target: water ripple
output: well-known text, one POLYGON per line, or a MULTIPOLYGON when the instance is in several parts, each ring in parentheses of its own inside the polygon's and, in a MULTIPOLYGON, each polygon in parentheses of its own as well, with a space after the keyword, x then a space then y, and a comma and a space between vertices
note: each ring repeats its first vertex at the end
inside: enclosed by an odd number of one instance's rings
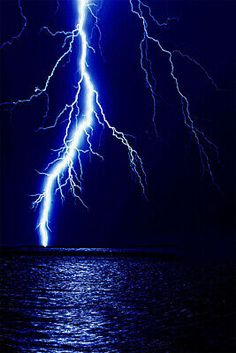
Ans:
POLYGON ((230 328, 233 298, 230 291, 231 273, 225 266, 191 266, 175 262, 161 261, 154 258, 103 256, 73 256, 69 255, 37 256, 6 256, 1 259, 1 308, 2 326, 0 335, 2 352, 71 353, 112 353, 209 352, 231 352, 231 335, 230 328), (225 350, 220 350, 221 345, 225 350))

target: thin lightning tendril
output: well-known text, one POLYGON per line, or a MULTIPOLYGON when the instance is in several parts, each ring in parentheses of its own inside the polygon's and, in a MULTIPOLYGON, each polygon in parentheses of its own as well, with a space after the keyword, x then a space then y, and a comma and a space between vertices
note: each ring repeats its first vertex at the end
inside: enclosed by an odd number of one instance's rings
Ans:
POLYGON ((21 17, 23 21, 23 24, 19 32, 15 35, 11 37, 12 38, 6 41, 0 45, 0 50, 4 48, 6 46, 11 45, 17 40, 21 37, 27 26, 28 21, 27 20, 26 16, 24 14, 23 9, 21 4, 21 0, 18 0, 18 7, 20 14, 21 17))
POLYGON ((150 7, 146 5, 140 0, 137 1, 137 6, 135 6, 133 0, 129 0, 132 14, 133 13, 141 20, 143 31, 143 36, 140 42, 140 51, 141 55, 140 62, 141 67, 145 74, 145 79, 153 100, 153 121, 155 130, 156 132, 156 123, 155 119, 156 115, 156 96, 155 87, 149 79, 149 73, 147 68, 144 64, 144 57, 148 63, 150 68, 150 60, 147 56, 147 43, 146 45, 146 50, 144 44, 149 41, 155 43, 163 53, 167 55, 170 66, 170 75, 174 82, 176 89, 181 101, 182 113, 185 125, 191 132, 198 146, 202 165, 203 171, 206 169, 214 185, 219 188, 216 183, 211 164, 205 145, 214 149, 218 155, 217 146, 206 137, 203 131, 196 127, 190 112, 190 104, 188 99, 180 87, 179 79, 177 77, 175 71, 174 58, 174 54, 178 54, 197 65, 206 75, 213 85, 217 88, 217 86, 214 81, 201 64, 200 64, 194 59, 178 50, 172 51, 168 50, 161 44, 160 40, 149 33, 148 22, 142 9, 147 7, 149 16, 158 26, 167 26, 169 22, 161 23, 156 20, 151 11, 150 7))
MULTIPOLYGON (((95 86, 88 68, 88 49, 95 53, 95 49, 89 43, 96 29, 98 36, 98 48, 102 56, 101 41, 102 36, 99 23, 98 13, 102 6, 88 0, 75 0, 78 12, 78 23, 72 31, 52 31, 46 26, 41 29, 54 37, 59 36, 63 38, 62 46, 63 52, 54 65, 42 88, 35 87, 34 92, 30 97, 9 102, 2 102, 0 106, 10 106, 15 107, 19 104, 28 103, 44 95, 46 99, 46 108, 43 118, 43 125, 37 130, 46 130, 56 127, 63 117, 62 123, 67 122, 62 146, 51 151, 57 154, 55 159, 48 164, 43 172, 37 172, 45 177, 42 193, 38 194, 33 204, 35 206, 40 205, 40 216, 38 226, 42 245, 47 246, 49 242, 50 219, 55 193, 59 193, 63 202, 65 198, 63 190, 68 186, 74 196, 87 208, 86 204, 81 196, 83 180, 83 164, 80 155, 88 153, 102 159, 104 158, 93 148, 91 140, 96 124, 111 131, 112 136, 116 139, 127 149, 130 166, 140 185, 145 197, 147 181, 143 162, 137 151, 130 145, 128 137, 133 135, 126 134, 112 126, 107 119, 99 98, 99 94, 95 86), (79 72, 79 79, 76 85, 72 102, 66 103, 56 117, 51 125, 46 125, 50 106, 48 90, 51 82, 60 66, 69 63, 76 41, 80 43, 80 52, 78 60, 79 72), (88 36, 86 30, 86 20, 90 15, 94 22, 90 38, 88 36), (81 107, 81 96, 85 97, 81 107)), ((190 102, 180 87, 179 80, 175 72, 174 55, 178 55, 188 60, 201 69, 213 85, 217 88, 216 84, 203 66, 190 56, 178 50, 171 51, 164 48, 159 39, 149 34, 149 20, 159 28, 167 28, 171 21, 176 21, 178 18, 169 18, 164 22, 159 22, 154 16, 150 7, 140 0, 136 0, 134 6, 134 0, 129 0, 131 10, 141 21, 143 32, 140 42, 140 66, 145 76, 145 82, 150 94, 153 104, 153 113, 152 118, 154 129, 157 135, 156 117, 157 113, 157 82, 153 71, 152 62, 149 56, 149 43, 155 43, 163 54, 167 56, 170 66, 170 75, 174 82, 176 89, 181 101, 182 111, 185 126, 190 130, 198 146, 203 167, 207 171, 215 185, 215 180, 207 150, 207 146, 218 152, 217 146, 195 125, 190 112, 190 102)), ((21 0, 18 0, 18 7, 24 23, 19 33, 1 45, 0 49, 20 38, 27 25, 27 19, 22 11, 21 0)), ((61 3, 57 0, 57 12, 61 3)))

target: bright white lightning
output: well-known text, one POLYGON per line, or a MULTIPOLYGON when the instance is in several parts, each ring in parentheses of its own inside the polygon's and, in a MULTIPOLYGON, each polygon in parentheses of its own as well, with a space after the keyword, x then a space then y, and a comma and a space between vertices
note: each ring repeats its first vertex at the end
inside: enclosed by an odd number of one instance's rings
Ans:
MULTIPOLYGON (((86 206, 80 196, 76 193, 76 189, 81 190, 81 176, 83 175, 78 176, 74 168, 74 160, 78 154, 80 169, 82 175, 82 169, 80 157, 80 152, 88 152, 81 149, 81 145, 82 139, 85 138, 90 152, 101 157, 98 153, 94 152, 90 140, 90 136, 89 129, 92 129, 94 116, 100 124, 105 125, 111 130, 114 137, 127 147, 130 161, 130 165, 133 171, 136 175, 144 193, 145 176, 142 161, 137 152, 130 146, 125 134, 115 129, 107 120, 99 100, 98 92, 95 89, 90 74, 87 69, 87 51, 89 47, 85 28, 87 12, 89 5, 87 0, 77 0, 79 21, 75 30, 70 33, 62 32, 66 35, 66 39, 70 38, 70 45, 68 49, 57 62, 48 78, 45 87, 45 91, 59 63, 68 52, 71 51, 75 36, 79 36, 81 43, 79 62, 80 79, 77 86, 77 91, 73 103, 65 106, 63 110, 56 119, 55 123, 62 114, 69 109, 68 118, 68 122, 64 138, 64 143, 58 154, 58 158, 53 162, 48 165, 49 170, 47 173, 43 191, 34 203, 36 205, 41 203, 41 213, 38 227, 41 239, 41 243, 45 248, 48 244, 49 238, 49 220, 55 191, 60 191, 62 198, 63 196, 62 188, 69 182, 74 196, 79 198, 82 203, 86 206), (78 99, 82 88, 84 89, 85 103, 84 113, 81 114, 78 104, 78 99), (69 175, 64 182, 61 182, 66 171, 69 175), (72 128, 72 120, 75 115, 74 125, 72 128)), ((41 94, 42 90, 37 93, 35 94, 41 94)), ((61 33, 57 32, 55 35, 61 33)))
POLYGON ((86 15, 86 0, 78 0, 79 16, 80 20, 77 28, 80 34, 81 40, 81 55, 79 63, 81 77, 79 85, 84 82, 86 92, 85 95, 86 99, 85 108, 85 115, 82 121, 74 128, 74 132, 72 134, 71 140, 62 159, 57 161, 46 178, 45 188, 43 193, 42 208, 42 214, 41 214, 39 227, 42 245, 47 247, 48 243, 48 229, 49 219, 52 203, 52 195, 57 180, 66 168, 71 168, 71 164, 76 155, 79 144, 84 132, 92 123, 92 117, 94 109, 93 105, 94 95, 94 89, 89 75, 86 69, 87 44, 86 35, 84 30, 84 26, 86 15))

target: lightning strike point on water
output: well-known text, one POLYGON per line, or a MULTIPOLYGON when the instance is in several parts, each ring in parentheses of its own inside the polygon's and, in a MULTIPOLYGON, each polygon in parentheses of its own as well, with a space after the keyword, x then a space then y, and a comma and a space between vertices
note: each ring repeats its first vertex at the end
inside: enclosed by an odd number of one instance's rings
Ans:
MULTIPOLYGON (((96 89, 92 76, 88 69, 89 51, 96 52, 89 42, 94 30, 98 31, 99 42, 98 46, 101 54, 101 34, 97 13, 93 8, 97 4, 88 0, 74 0, 77 8, 77 23, 73 31, 58 31, 54 32, 47 27, 41 28, 52 36, 64 35, 63 52, 54 65, 42 88, 36 87, 34 92, 30 97, 11 102, 5 102, 0 105, 9 105, 16 106, 20 104, 28 103, 41 96, 46 96, 46 111, 43 118, 47 119, 49 108, 49 101, 48 88, 59 67, 69 58, 74 49, 75 43, 79 44, 78 66, 79 76, 74 95, 71 103, 67 103, 56 117, 53 124, 49 126, 43 125, 39 129, 47 130, 55 127, 63 115, 66 117, 66 126, 63 141, 61 147, 55 151, 57 155, 53 161, 49 162, 44 172, 39 174, 45 175, 41 194, 40 192, 32 205, 39 206, 40 211, 39 220, 37 227, 39 231, 41 245, 45 247, 49 244, 50 220, 56 193, 60 193, 62 200, 65 197, 63 191, 67 185, 75 197, 86 207, 87 206, 81 196, 83 173, 81 154, 90 153, 102 159, 101 155, 93 149, 91 138, 92 133, 96 130, 96 123, 108 129, 114 138, 118 140, 127 150, 131 169, 140 185, 142 192, 146 197, 146 188, 147 182, 143 162, 137 151, 130 144, 127 135, 110 124, 107 119, 99 98, 99 93, 96 89), (86 26, 88 17, 92 18, 94 22, 92 34, 88 35, 86 26), (78 163, 79 167, 74 166, 78 163)), ((140 0, 128 0, 132 14, 137 16, 141 24, 142 31, 140 42, 140 67, 144 74, 145 83, 150 93, 153 105, 153 114, 152 119, 155 132, 157 132, 156 122, 157 108, 157 83, 152 68, 152 63, 148 53, 150 44, 155 45, 166 57, 169 63, 169 73, 175 85, 182 109, 183 122, 190 131, 198 147, 203 169, 207 171, 215 185, 215 178, 213 173, 210 159, 207 152, 209 148, 218 153, 217 147, 196 125, 191 115, 189 100, 182 90, 176 73, 173 56, 178 55, 184 59, 190 61, 199 68, 217 89, 217 85, 204 67, 194 59, 178 50, 171 51, 165 48, 158 38, 149 33, 149 20, 159 28, 168 27, 170 21, 175 21, 175 18, 168 18, 166 22, 161 23, 153 16, 151 8, 140 0)), ((15 40, 20 38, 27 25, 27 19, 23 13, 21 1, 18 0, 18 6, 24 22, 23 26, 18 34, 0 46, 0 50, 7 45, 12 45, 15 40)))

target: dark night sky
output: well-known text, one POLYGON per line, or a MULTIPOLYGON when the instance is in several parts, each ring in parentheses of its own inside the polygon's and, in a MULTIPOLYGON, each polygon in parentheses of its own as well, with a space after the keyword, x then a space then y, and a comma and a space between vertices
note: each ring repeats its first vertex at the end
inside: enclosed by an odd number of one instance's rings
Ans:
MULTIPOLYGON (((235 166, 233 155, 235 140, 235 105, 233 98, 235 92, 234 13, 234 1, 149 1, 156 17, 161 20, 168 16, 178 16, 178 22, 171 22, 168 30, 157 30, 157 35, 167 49, 179 49, 192 56, 206 67, 221 89, 217 92, 199 69, 184 59, 176 58, 176 70, 182 89, 190 98, 192 115, 199 127, 219 146, 220 162, 209 151, 214 173, 223 193, 218 192, 206 173, 203 177, 198 151, 191 135, 183 124, 179 100, 169 75, 169 67, 167 59, 156 46, 150 46, 150 52, 158 85, 158 138, 154 133, 151 121, 152 108, 150 97, 144 83, 144 76, 139 66, 139 52, 138 48, 141 32, 140 22, 130 11, 128 1, 113 1, 105 0, 100 14, 101 22, 103 58, 90 54, 90 71, 98 88, 104 109, 110 122, 120 129, 137 137, 131 141, 142 156, 148 178, 148 202, 143 198, 138 185, 128 166, 127 152, 105 130, 101 141, 100 152, 105 158, 104 162, 89 156, 84 158, 84 185, 83 198, 89 206, 88 211, 68 194, 63 206, 57 196, 51 224, 52 232, 50 244, 58 246, 114 247, 119 246, 153 246, 162 243, 173 243, 195 249, 224 251, 232 247, 235 215, 235 166)), ((30 245, 38 243, 38 235, 35 228, 39 211, 31 209, 32 195, 40 191, 43 178, 35 172, 43 169, 53 156, 49 149, 60 147, 64 124, 54 130, 35 132, 41 122, 45 107, 44 97, 27 105, 18 106, 11 114, 1 107, 1 243, 6 245, 30 245)), ((56 1, 22 1, 29 24, 21 39, 12 46, 1 50, 1 101, 28 97, 36 86, 41 86, 61 51, 62 38, 55 39, 44 33, 39 33, 40 27, 47 25, 52 29, 72 29, 76 19, 76 12, 72 1, 62 1, 57 15, 55 15, 56 1)), ((71 84, 75 83, 76 59, 74 54, 70 64, 62 68, 50 88, 51 101, 50 120, 72 94, 71 84)), ((1 41, 16 33, 21 23, 17 12, 16 1, 2 1, 1 6, 1 41)))

